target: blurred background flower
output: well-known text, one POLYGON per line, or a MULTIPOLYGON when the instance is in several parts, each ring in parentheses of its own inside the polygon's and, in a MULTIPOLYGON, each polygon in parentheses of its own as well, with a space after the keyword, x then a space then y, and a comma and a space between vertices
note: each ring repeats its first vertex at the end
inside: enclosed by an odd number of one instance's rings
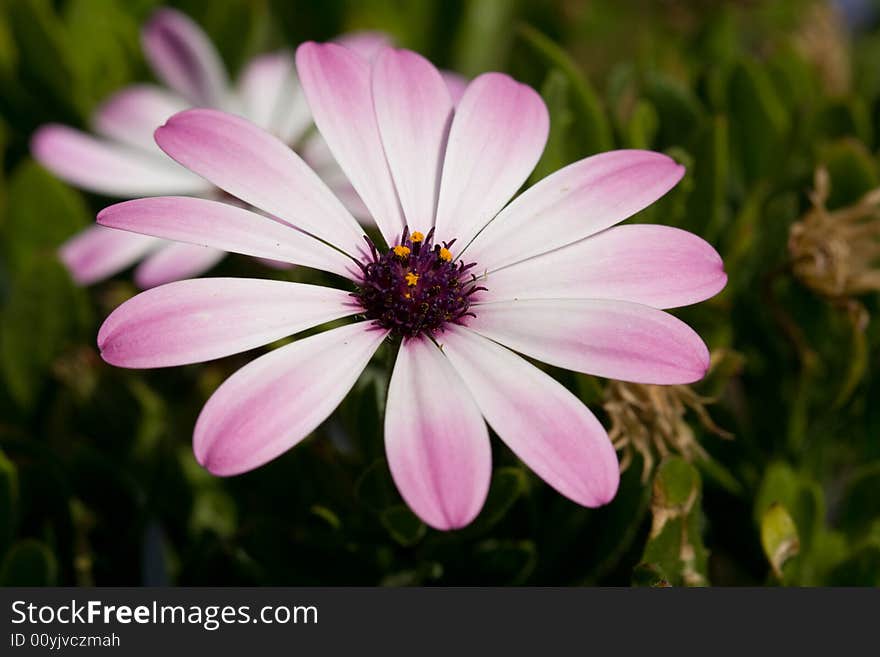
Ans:
MULTIPOLYGON (((730 278, 721 296, 674 313, 697 329, 711 347, 737 355, 703 382, 665 394, 616 388, 602 379, 544 368, 597 412, 631 460, 612 505, 587 510, 562 498, 526 470, 494 435, 492 484, 484 509, 467 529, 437 533, 412 515, 393 486, 379 435, 388 375, 381 363, 370 364, 336 414, 297 448, 257 471, 223 481, 208 474, 193 460, 189 436, 199 410, 218 384, 256 353, 171 370, 123 371, 104 366, 94 348, 99 320, 135 293, 128 271, 82 290, 57 258, 58 247, 87 226, 111 199, 61 182, 31 159, 28 145, 39 125, 56 122, 87 132, 98 106, 121 89, 154 81, 141 49, 140 32, 161 5, 153 0, 18 0, 0 5, 0 366, 0 584, 630 584, 646 585, 825 584, 880 585, 880 405, 878 292, 870 282, 877 266, 870 243, 880 177, 880 37, 877 2, 790 0, 770 3, 675 0, 617 3, 556 0, 367 0, 320 3, 280 0, 171 1, 205 33, 230 79, 240 80, 253 57, 354 31, 378 31, 464 77, 500 69, 540 90, 552 117, 549 141, 530 183, 589 154, 620 147, 654 149, 686 164, 688 173, 673 191, 631 221, 672 225, 701 235, 720 251, 730 278), (718 426, 735 437, 720 440, 718 426)), ((287 281, 320 282, 302 268, 271 270, 248 258, 226 258, 210 272, 220 276, 268 276, 287 281)))
MULTIPOLYGON (((146 84, 129 85, 101 103, 90 120, 98 137, 58 124, 46 124, 36 131, 31 142, 32 156, 63 180, 89 191, 120 198, 180 194, 235 201, 232 197, 182 167, 159 151, 152 135, 170 116, 191 106, 212 107, 241 114, 297 149, 358 218, 370 222, 369 213, 331 156, 322 138, 311 128, 311 115, 297 80, 290 49, 257 56, 246 63, 235 87, 230 84, 224 65, 209 38, 186 14, 164 7, 154 12, 140 33, 144 55, 151 68, 168 89, 146 84)), ((58 255, 76 281, 86 286, 123 271, 140 260, 133 277, 142 288, 200 275, 215 265, 226 254, 222 251, 194 244, 183 244, 90 226, 61 245, 58 255)), ((360 32, 340 37, 339 41, 368 60, 388 39, 379 32, 360 32)), ((263 260, 272 267, 284 265, 263 260)))

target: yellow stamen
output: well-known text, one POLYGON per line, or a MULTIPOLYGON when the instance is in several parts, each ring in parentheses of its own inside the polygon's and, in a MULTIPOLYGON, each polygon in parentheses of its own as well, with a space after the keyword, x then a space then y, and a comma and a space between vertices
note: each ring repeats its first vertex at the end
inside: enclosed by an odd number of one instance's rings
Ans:
POLYGON ((449 250, 445 248, 441 248, 439 251, 439 255, 440 259, 446 262, 450 262, 452 259, 452 254, 449 250))
POLYGON ((402 245, 397 245, 392 249, 396 256, 403 258, 409 255, 411 251, 410 248, 402 245))
POLYGON ((413 287, 418 283, 419 277, 418 275, 410 272, 404 276, 408 286, 413 287))
POLYGON ((410 238, 411 242, 415 243, 422 242, 424 239, 424 234, 418 231, 414 231, 410 236, 410 238))

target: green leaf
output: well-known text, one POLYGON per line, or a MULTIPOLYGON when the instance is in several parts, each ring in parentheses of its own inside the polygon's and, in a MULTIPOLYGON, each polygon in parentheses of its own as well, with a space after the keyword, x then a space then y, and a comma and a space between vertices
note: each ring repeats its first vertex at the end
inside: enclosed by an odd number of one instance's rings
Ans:
POLYGON ((419 542, 424 536, 426 532, 426 525, 405 505, 396 505, 381 511, 380 518, 382 523, 394 540, 404 547, 409 547, 419 542))
POLYGON ((14 463, 9 460, 0 450, 0 559, 4 555, 15 535, 18 514, 19 494, 18 474, 14 463))
POLYGON ((688 146, 692 137, 702 126, 705 112, 701 102, 689 88, 674 78, 658 73, 650 73, 645 76, 644 93, 655 109, 659 126, 659 139, 661 148, 667 148, 671 146, 688 146))
POLYGON ((850 556, 835 567, 829 575, 828 585, 835 586, 880 586, 880 542, 872 541, 864 544, 854 551, 850 556))
POLYGON ((770 57, 766 67, 773 81, 774 85, 779 91, 780 100, 785 104, 789 112, 803 112, 805 107, 812 107, 822 98, 820 84, 817 78, 816 69, 793 47, 787 45, 782 47, 770 57))
POLYGON ((16 10, 8 12, 9 28, 14 37, 19 57, 20 78, 28 81, 27 91, 44 104, 55 106, 67 112, 69 116, 85 117, 89 102, 84 102, 80 84, 81 80, 76 63, 75 49, 62 23, 48 0, 30 0, 16 3, 16 10))
POLYGON ((215 486, 194 491, 192 514, 190 520, 190 529, 195 533, 206 531, 210 531, 221 537, 231 537, 238 527, 237 510, 235 500, 225 491, 215 486))
POLYGON ((732 495, 737 496, 743 495, 744 491, 744 487, 737 477, 721 462, 712 458, 701 458, 697 457, 694 462, 700 472, 702 477, 709 483, 711 483, 725 490, 732 495))
POLYGON ((359 503, 375 512, 379 513, 398 501, 399 497, 396 493, 390 474, 387 463, 384 459, 378 459, 368 466, 355 483, 355 495, 359 503))
POLYGON ((875 461, 860 468, 854 473, 845 486, 839 505, 840 510, 839 521, 840 528, 852 538, 862 538, 871 531, 872 524, 880 519, 880 469, 880 461, 875 461))
POLYGON ((634 67, 629 62, 620 62, 610 71, 606 94, 616 129, 624 146, 628 148, 650 148, 655 141, 660 130, 660 118, 654 104, 647 97, 640 97, 639 81, 634 67))
POLYGON ((828 209, 835 209, 856 203, 864 194, 880 185, 880 177, 877 165, 871 154, 863 144, 853 139, 845 138, 825 145, 819 149, 818 160, 827 167, 830 179, 830 193, 827 203, 828 209))
POLYGON ((783 568, 788 561, 800 552, 800 544, 797 529, 793 520, 783 505, 778 503, 773 503, 764 514, 761 521, 761 543, 765 554, 777 578, 784 581, 783 568))
POLYGON ((782 505, 791 515, 798 530, 803 551, 809 550, 814 536, 823 526, 824 510, 824 497, 818 484, 807 477, 796 472, 786 463, 777 462, 770 465, 767 469, 757 495, 754 514, 756 525, 760 527, 765 515, 774 504, 782 505))
POLYGON ((757 527, 763 527, 765 515, 775 506, 782 506, 790 516, 797 531, 799 543, 799 555, 784 572, 785 584, 808 585, 821 582, 825 572, 835 561, 837 550, 837 541, 829 537, 824 524, 825 512, 824 496, 821 487, 807 475, 796 471, 786 463, 776 462, 769 466, 765 472, 755 502, 754 516, 757 527))
POLYGON ((694 189, 688 200, 687 215, 693 219, 687 227, 694 230, 711 242, 715 241, 727 226, 729 219, 727 203, 727 191, 730 156, 728 120, 721 114, 710 118, 695 139, 695 163, 693 175, 694 189))
POLYGON ((663 152, 685 168, 685 175, 673 189, 656 202, 636 215, 638 222, 656 222, 672 226, 680 227, 685 220, 689 200, 694 188, 694 176, 695 168, 693 156, 685 149, 674 145, 663 152))
POLYGON ((471 526, 466 529, 467 532, 480 533, 488 531, 501 521, 515 503, 528 489, 528 476, 520 467, 500 467, 494 471, 487 499, 480 514, 471 526))
POLYGON ((647 149, 652 146, 660 129, 661 120, 655 107, 651 102, 643 99, 637 101, 623 129, 627 148, 647 149))
POLYGON ((487 71, 502 69, 510 46, 512 33, 511 24, 519 3, 515 0, 465 0, 458 31, 455 38, 453 53, 453 69, 462 74, 471 77, 487 71))
POLYGON ((526 581, 534 569, 537 562, 537 551, 533 542, 526 540, 521 541, 492 539, 480 543, 474 551, 472 567, 486 580, 499 582, 508 585, 520 585, 526 581))
POLYGON ((99 3, 92 0, 72 0, 65 5, 64 16, 69 42, 77 44, 71 51, 80 81, 77 88, 91 105, 102 100, 131 80, 139 67, 141 60, 139 26, 129 14, 122 10, 116 0, 105 0, 99 3))
POLYGON ((25 539, 15 544, 6 555, 0 566, 0 586, 10 587, 17 586, 55 586, 57 578, 58 569, 56 560, 51 550, 42 543, 33 539, 25 539))
POLYGON ((609 150, 612 146, 612 138, 610 122, 598 96, 592 87, 567 52, 543 34, 530 26, 524 25, 518 30, 528 44, 547 62, 549 68, 556 68, 567 78, 570 88, 571 106, 578 120, 573 125, 572 137, 577 141, 578 159, 599 152, 609 150))
POLYGON ((871 143, 873 136, 870 113, 863 99, 855 97, 848 99, 837 99, 829 101, 819 112, 816 117, 813 129, 816 138, 836 139, 846 137, 854 138, 866 143, 871 143))
POLYGON ((655 564, 640 563, 634 568, 631 580, 633 586, 638 587, 648 587, 665 588, 671 586, 665 574, 661 571, 659 566, 655 564))
POLYGON ((700 481, 699 474, 693 466, 683 459, 677 457, 669 459, 662 464, 658 470, 654 486, 654 508, 659 510, 682 509, 693 506, 694 498, 699 492, 700 481))
POLYGON ((600 405, 604 398, 604 389, 598 378, 591 375, 579 374, 576 379, 577 383, 577 392, 580 399, 588 406, 600 405))
POLYGON ((93 219, 80 194, 56 178, 33 161, 27 160, 15 170, 8 183, 6 222, 1 226, 3 238, 0 249, 13 275, 27 266, 29 259, 35 256, 43 258, 54 255, 56 249, 67 239, 83 227, 92 223, 93 219))
POLYGON ((850 341, 849 357, 846 372, 841 378, 840 386, 831 407, 836 410, 844 406, 850 399, 864 378, 869 366, 869 348, 866 333, 867 323, 864 308, 857 304, 852 304, 846 314, 850 327, 849 335, 850 341))
POLYGON ((741 202, 736 214, 729 227, 723 234, 724 244, 722 251, 726 270, 740 273, 734 278, 732 277, 729 287, 738 288, 751 285, 756 272, 759 248, 762 243, 762 221, 770 189, 766 183, 759 183, 749 188, 746 198, 741 202))
MULTIPOLYGON (((264 38, 270 17, 266 3, 249 0, 214 0, 210 3, 192 2, 184 8, 203 28, 220 53, 228 70, 233 74, 238 72, 249 56, 256 55, 264 38)), ((304 6, 298 6, 296 12, 301 21, 306 11, 304 6)))
POLYGON ((0 79, 13 77, 15 71, 18 65, 18 53, 10 27, 10 23, 6 13, 0 10, 0 79))
POLYGON ((679 457, 672 457, 663 462, 659 467, 655 475, 651 508, 653 517, 651 531, 642 558, 643 570, 654 571, 664 580, 674 586, 702 586, 707 584, 707 565, 708 553, 702 541, 700 522, 701 482, 699 472, 690 463, 679 457))
POLYGON ((746 180, 752 182, 770 175, 780 164, 784 155, 784 145, 790 128, 788 115, 766 70, 754 60, 742 60, 732 71, 729 82, 728 99, 730 117, 731 141, 746 180))
POLYGON ((838 565, 845 561, 850 556, 850 550, 845 536, 839 532, 822 530, 814 538, 809 555, 801 555, 800 560, 799 586, 818 586, 828 584, 828 574, 838 565))
POLYGON ((576 160, 579 154, 574 150, 571 132, 575 118, 570 106, 570 83, 567 77, 558 69, 552 69, 548 74, 541 89, 541 94, 547 106, 550 119, 550 125, 547 144, 532 176, 535 181, 542 179, 555 171, 576 160))
POLYGON ((600 583, 615 570, 630 551, 644 528, 651 501, 651 487, 642 480, 643 462, 641 455, 636 454, 629 466, 621 475, 617 493, 612 503, 590 512, 590 526, 597 528, 590 540, 590 545, 584 553, 585 563, 593 564, 587 571, 586 575, 579 583, 591 587, 600 583))
POLYGON ((310 508, 310 512, 317 518, 321 520, 324 525, 334 531, 338 531, 342 525, 340 518, 334 511, 323 505, 315 504, 310 508))
POLYGON ((722 66, 732 61, 736 56, 739 50, 738 16, 734 7, 730 5, 721 3, 716 5, 704 18, 704 22, 699 39, 698 49, 695 55, 709 64, 712 68, 722 66))
POLYGON ((84 292, 73 285, 64 267, 52 256, 31 259, 28 267, 18 273, 13 285, 10 297, 2 309, 0 320, 0 354, 2 358, 2 373, 11 396, 23 408, 31 407, 45 381, 45 376, 54 360, 68 343, 72 334, 87 322, 87 305, 84 292))

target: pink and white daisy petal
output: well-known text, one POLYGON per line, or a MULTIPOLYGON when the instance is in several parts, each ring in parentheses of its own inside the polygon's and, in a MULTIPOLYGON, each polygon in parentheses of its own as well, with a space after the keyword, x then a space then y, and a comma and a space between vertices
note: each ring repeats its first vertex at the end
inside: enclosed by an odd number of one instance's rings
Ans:
POLYGON ((257 258, 256 260, 266 267, 277 270, 281 271, 290 269, 294 267, 294 265, 287 262, 264 258, 257 258))
POLYGON ((441 530, 460 528, 470 523, 480 511, 486 498, 491 476, 491 448, 487 428, 479 410, 464 383, 437 346, 428 339, 413 339, 402 342, 389 386, 385 423, 385 445, 389 466, 395 482, 407 504, 426 524, 441 530))
POLYGON ((155 238, 93 225, 67 240, 58 250, 59 258, 67 268, 75 282, 81 285, 90 285, 109 277, 131 266, 146 254, 160 246, 163 242, 155 238))
POLYGON ((197 276, 209 270, 225 256, 227 252, 207 247, 191 244, 174 242, 165 245, 147 257, 136 269, 134 273, 135 282, 143 289, 150 288, 167 283, 197 276))
POLYGON ((214 475, 232 475, 245 472, 272 460, 298 443, 320 425, 345 397, 388 332, 376 329, 368 321, 338 328, 303 339, 270 352, 239 370, 223 383, 207 402, 198 418, 194 435, 194 450, 197 460, 214 475))
POLYGON ((180 11, 164 8, 156 11, 143 30, 141 36, 143 50, 156 75, 168 86, 179 93, 193 105, 220 107, 225 103, 228 92, 228 80, 221 58, 208 37, 194 21, 180 11))
POLYGON ((306 139, 298 150, 304 161, 316 172, 348 210, 358 221, 362 225, 375 226, 369 210, 355 190, 348 178, 336 162, 325 141, 317 130, 306 139))
POLYGON ((575 242, 610 227, 650 205, 675 186, 684 174, 684 168, 666 155, 650 151, 632 150, 618 150, 595 155, 576 162, 548 176, 527 190, 507 207, 480 233, 467 250, 467 260, 479 262, 480 269, 492 270, 503 267, 575 242))
POLYGON ((35 159, 57 176, 68 182, 93 192, 110 196, 133 197, 180 193, 185 194, 195 194, 207 192, 211 187, 203 180, 166 158, 128 146, 99 139, 75 129, 56 124, 48 124, 37 130, 32 138, 31 151, 35 159))
POLYGON ((437 235, 444 240, 457 239, 455 251, 461 251, 515 194, 534 168, 545 146, 549 128, 549 116, 543 100, 533 89, 499 73, 488 73, 475 78, 468 86, 457 107, 450 131, 443 167, 436 224, 437 235))
POLYGON ((467 386, 489 424, 510 449, 540 477, 563 495, 584 506, 593 507, 603 505, 613 498, 619 484, 619 468, 615 451, 603 427, 587 408, 561 384, 511 351, 467 329, 457 326, 447 328, 441 339, 443 350, 467 386))
POLYGON ((295 229, 264 216, 230 204, 189 197, 154 197, 123 202, 107 207, 98 214, 97 221, 101 225, 240 254, 289 262, 315 268, 350 277, 354 264, 350 258, 333 248, 295 229))
POLYGON ((453 110, 453 105, 447 86, 437 69, 423 57, 411 51, 386 48, 375 59, 372 74, 373 103, 384 151, 405 217, 410 228, 426 230, 433 226, 440 180, 441 168, 453 110))
POLYGON ((332 176, 328 176, 327 182, 328 186, 344 205, 348 210, 359 222, 363 226, 375 226, 375 223, 369 210, 355 190, 347 179, 343 175, 339 178, 332 176))
POLYGON ((167 154, 185 166, 235 197, 312 234, 354 256, 363 249, 363 231, 341 203, 313 171, 289 148, 275 137, 241 117, 210 109, 194 109, 177 114, 156 131, 156 141, 167 154))
POLYGON ((336 43, 352 50, 359 55, 367 60, 371 60, 385 47, 390 45, 390 39, 388 35, 382 32, 374 31, 357 31, 342 35, 335 39, 336 43))
POLYGON ((103 136, 161 155, 154 141, 154 131, 172 115, 187 108, 186 102, 181 98, 154 85, 142 84, 128 87, 114 94, 99 107, 93 118, 94 130, 103 136))
POLYGON ((259 56, 250 61, 240 76, 238 84, 238 92, 242 102, 244 115, 252 122, 275 135, 286 144, 293 144, 306 132, 312 123, 309 109, 298 83, 292 54, 286 51, 259 56))
POLYGON ((207 361, 261 346, 311 327, 354 314, 357 310, 347 293, 327 287, 272 280, 237 278, 202 278, 174 282, 142 292, 114 310, 100 328, 97 342, 104 360, 119 367, 138 368, 165 367, 207 361))
POLYGON ((334 156, 371 213, 380 231, 388 244, 394 244, 403 231, 404 219, 383 150, 374 109, 369 62, 348 48, 332 43, 320 44, 309 42, 298 47, 296 55, 297 71, 316 124, 334 156))
POLYGON ((447 86, 454 105, 458 105, 469 83, 467 78, 457 73, 451 71, 443 70, 441 74, 447 86))
POLYGON ((484 284, 490 289, 482 296, 487 301, 521 299, 616 299, 662 308, 673 308, 700 302, 717 294, 725 286, 727 278, 720 255, 705 240, 689 232, 668 226, 639 224, 616 226, 575 243, 489 273, 484 284))
POLYGON ((569 299, 530 299, 479 304, 475 308, 476 317, 468 321, 469 328, 516 351, 558 367, 619 380, 652 384, 683 384, 698 381, 704 376, 709 364, 709 351, 699 335, 684 322, 667 313, 648 306, 620 301, 569 299))
POLYGON ((238 92, 242 99, 244 116, 261 128, 271 131, 275 114, 285 93, 290 91, 289 87, 295 78, 292 57, 286 52, 275 52, 256 57, 247 63, 238 80, 238 92))

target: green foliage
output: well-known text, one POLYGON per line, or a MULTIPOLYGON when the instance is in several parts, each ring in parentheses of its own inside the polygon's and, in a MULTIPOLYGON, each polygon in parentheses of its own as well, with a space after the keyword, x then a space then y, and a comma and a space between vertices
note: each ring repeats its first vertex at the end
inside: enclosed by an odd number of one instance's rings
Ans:
POLYGON ((610 126, 601 101, 587 79, 565 51, 543 34, 528 26, 522 26, 519 31, 523 39, 550 68, 557 69, 564 76, 569 90, 571 107, 579 119, 571 125, 570 139, 574 141, 574 146, 580 157, 607 150, 611 147, 610 126))
POLYGON ((13 172, 8 184, 5 219, 1 227, 3 237, 2 254, 7 267, 12 272, 22 271, 29 266, 28 259, 53 255, 56 249, 69 237, 78 230, 90 224, 93 219, 81 195, 33 162, 25 161, 13 172))
POLYGON ((795 523, 784 506, 778 503, 773 503, 764 513, 761 519, 761 543, 765 554, 777 578, 784 581, 783 569, 790 559, 798 554, 800 547, 800 543, 795 523))
POLYGON ((488 71, 496 70, 502 66, 512 42, 512 23, 521 0, 465 0, 462 19, 456 37, 452 64, 454 69, 469 77, 488 71))
POLYGON ((0 230, 3 236, 2 255, 5 270, 11 284, 5 298, 0 298, 0 353, 2 357, 2 375, 11 397, 24 407, 33 404, 53 361, 71 341, 79 338, 83 329, 92 322, 86 293, 75 286, 56 256, 57 247, 74 232, 90 222, 90 215, 81 195, 59 181, 33 162, 25 161, 12 173, 6 194, 6 211, 0 230))
POLYGON ((702 586, 707 584, 707 552, 702 539, 700 512, 702 485, 699 472, 682 458, 673 457, 660 464, 654 479, 651 508, 652 514, 652 526, 634 582, 644 584, 646 573, 653 573, 657 579, 647 578, 647 584, 655 585, 661 582, 675 586, 702 586))
POLYGON ((16 533, 16 529, 19 501, 19 488, 17 470, 15 464, 0 451, 0 557, 5 554, 16 533))
POLYGON ((537 559, 536 548, 532 541, 512 541, 508 540, 500 541, 492 539, 480 543, 476 548, 473 555, 475 570, 490 578, 503 584, 512 585, 521 585, 525 583, 535 567, 537 559))
POLYGON ((550 126, 547 143, 541 158, 532 176, 536 180, 542 179, 551 173, 578 159, 577 153, 572 152, 576 147, 575 143, 571 136, 572 127, 575 121, 575 115, 571 110, 570 93, 571 85, 568 78, 558 69, 553 69, 548 74, 541 88, 541 94, 547 106, 550 119, 550 126))
POLYGON ((381 511, 381 521, 392 537, 401 545, 405 547, 411 546, 419 542, 424 536, 426 532, 426 527, 406 505, 396 505, 381 511))
POLYGON ((72 284, 65 269, 51 255, 32 259, 20 272, 8 300, 3 306, 3 315, 0 321, 0 353, 3 359, 3 375, 10 395, 21 405, 30 406, 36 401, 36 397, 54 360, 68 343, 71 335, 76 335, 83 324, 83 293, 72 284))
MULTIPOLYGON (((660 453, 643 480, 640 456, 623 473, 616 499, 601 509, 580 508, 537 478, 493 435, 493 475, 485 506, 471 526, 440 533, 413 516, 393 484, 382 442, 385 396, 394 349, 385 344, 335 415, 293 450, 254 472, 231 478, 212 477, 192 458, 191 430, 208 395, 255 352, 183 368, 138 372, 104 365, 94 345, 98 326, 112 309, 136 292, 127 272, 87 290, 76 287, 56 256, 59 245, 90 223, 107 201, 62 184, 28 157, 28 141, 38 125, 52 121, 86 129, 97 104, 127 84, 154 81, 140 51, 138 31, 159 0, 24 0, 0 4, 0 464, 0 584, 493 585, 880 585, 880 360, 880 298, 875 291, 835 299, 818 293, 793 272, 790 230, 809 210, 815 170, 822 165, 831 179, 828 209, 846 209, 880 184, 880 30, 876 21, 850 33, 823 32, 819 41, 802 38, 816 20, 810 0, 770 3, 579 3, 559 1, 241 0, 171 0, 207 30, 234 78, 252 55, 361 29, 385 30, 398 45, 419 49, 441 68, 473 76, 487 70, 501 70, 539 90, 551 117, 549 139, 530 184, 583 157, 612 148, 649 148, 669 154, 688 168, 683 181, 662 200, 633 218, 692 230, 719 249, 730 281, 721 295, 696 306, 672 311, 700 332, 710 349, 732 353, 692 390, 716 402, 707 406, 715 423, 736 437, 724 441, 690 412, 683 419, 704 454, 660 453)), ((609 427, 604 379, 554 370, 555 375, 609 427)), ((280 273, 243 258, 230 256, 212 274, 327 282, 304 267, 280 273)), ((839 252, 839 241, 816 251, 822 258, 839 252)))
POLYGON ((778 94, 768 73, 759 63, 749 59, 745 59, 736 65, 731 73, 727 96, 731 120, 732 140, 743 175, 748 182, 753 183, 768 176, 781 165, 790 126, 788 113, 778 94))
POLYGON ((7 553, 0 566, 0 586, 54 586, 57 582, 58 568, 52 551, 45 545, 37 541, 28 539, 15 544, 7 553))
POLYGON ((857 202, 864 194, 877 187, 880 182, 877 163, 871 154, 863 144, 850 138, 843 138, 839 140, 823 144, 818 153, 818 160, 826 166, 833 184, 827 204, 830 209, 835 209, 857 202))
POLYGON ((498 467, 494 472, 488 497, 480 514, 472 526, 466 530, 476 534, 488 532, 503 519, 520 497, 528 493, 528 481, 526 473, 520 467, 498 467))

